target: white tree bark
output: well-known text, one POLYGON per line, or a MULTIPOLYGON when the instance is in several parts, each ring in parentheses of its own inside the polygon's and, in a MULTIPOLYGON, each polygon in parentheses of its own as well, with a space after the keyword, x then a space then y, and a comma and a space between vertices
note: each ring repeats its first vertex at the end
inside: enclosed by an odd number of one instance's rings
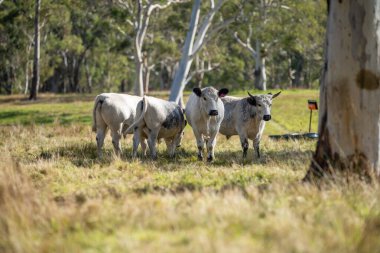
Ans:
POLYGON ((200 15, 201 4, 201 0, 194 0, 189 28, 186 38, 182 53, 182 56, 179 65, 172 83, 169 101, 174 101, 182 106, 182 94, 184 89, 186 85, 190 80, 188 78, 189 73, 193 60, 195 56, 210 39, 213 34, 227 26, 232 23, 234 19, 230 19, 226 20, 219 24, 215 26, 209 31, 216 13, 217 13, 223 4, 225 0, 220 0, 215 4, 213 0, 210 1, 211 7, 209 11, 203 19, 202 23, 198 26, 200 15))
POLYGON ((132 20, 127 20, 127 23, 133 26, 135 32, 133 40, 134 48, 135 72, 136 73, 135 84, 135 94, 139 96, 144 96, 144 73, 148 73, 150 71, 148 69, 144 69, 143 56, 142 50, 147 30, 150 20, 151 15, 154 10, 161 10, 166 8, 174 3, 180 3, 188 1, 186 0, 169 0, 163 4, 154 4, 152 0, 137 0, 137 11, 138 12, 134 13, 134 8, 135 0, 130 1, 124 0, 117 0, 121 7, 130 12, 130 14, 135 18, 132 20))
POLYGON ((337 170, 351 170, 368 175, 375 175, 380 176, 380 25, 380 0, 351 0, 339 1, 331 0, 329 4, 328 28, 325 57, 325 68, 320 93, 319 139, 310 169, 305 179, 308 179, 323 175, 327 172, 337 170))
POLYGON ((26 49, 26 58, 25 75, 25 79, 24 94, 27 94, 29 90, 29 81, 30 65, 30 59, 29 61, 30 52, 32 48, 32 43, 29 43, 26 49))

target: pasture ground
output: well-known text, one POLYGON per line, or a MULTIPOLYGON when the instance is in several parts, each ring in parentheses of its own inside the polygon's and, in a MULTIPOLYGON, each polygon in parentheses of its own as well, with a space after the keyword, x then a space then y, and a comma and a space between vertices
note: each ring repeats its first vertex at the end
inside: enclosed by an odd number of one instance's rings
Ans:
MULTIPOLYGON (((228 140, 219 135, 216 151, 216 160, 211 164, 197 161, 196 146, 191 129, 187 126, 182 146, 173 160, 166 155, 164 143, 159 145, 159 160, 141 159, 131 160, 131 136, 123 140, 124 154, 122 159, 114 158, 109 135, 106 139, 104 159, 98 159, 96 153, 95 134, 91 132, 91 116, 93 96, 65 95, 42 95, 39 101, 31 103, 16 96, 0 98, 0 252, 350 252, 380 252, 380 199, 378 184, 367 184, 351 178, 318 187, 300 182, 307 170, 316 142, 312 140, 274 141, 268 138, 269 134, 307 131, 309 112, 306 105, 307 99, 318 99, 318 91, 292 91, 286 91, 273 102, 272 119, 267 125, 261 148, 263 157, 259 159, 254 158, 251 148, 247 160, 243 161, 239 140, 236 136, 228 140)), ((313 131, 317 129, 317 113, 313 120, 313 131)), ((165 93, 155 94, 165 97, 165 93)))

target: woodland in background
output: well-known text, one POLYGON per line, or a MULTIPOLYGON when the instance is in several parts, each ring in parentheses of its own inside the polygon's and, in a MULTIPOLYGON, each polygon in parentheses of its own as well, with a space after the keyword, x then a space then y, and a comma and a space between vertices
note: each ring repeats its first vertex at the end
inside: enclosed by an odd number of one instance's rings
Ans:
MULTIPOLYGON (((226 0, 216 15, 215 22, 228 18, 234 18, 233 22, 216 34, 210 37, 207 43, 195 57, 191 69, 192 77, 186 89, 196 86, 209 85, 238 89, 254 89, 255 71, 255 59, 244 43, 248 44, 260 54, 265 63, 265 73, 267 77, 267 88, 309 88, 318 87, 323 64, 323 51, 326 22, 326 2, 321 0, 260 0, 254 1, 226 0)), ((136 31, 130 21, 136 10, 138 1, 104 0, 63 0, 59 1, 42 0, 40 12, 40 79, 39 92, 65 93, 70 92, 90 93, 95 92, 133 92, 135 83, 135 56, 134 39, 136 31)), ((144 70, 144 91, 170 89, 188 30, 193 2, 171 4, 168 8, 152 11, 142 50, 142 55, 144 70)), ((34 0, 5 0, 0 3, 0 94, 28 93, 31 85, 33 65, 34 17, 34 0)), ((208 1, 202 1, 201 18, 210 5, 208 1)), ((166 1, 155 1, 162 4, 166 1)))

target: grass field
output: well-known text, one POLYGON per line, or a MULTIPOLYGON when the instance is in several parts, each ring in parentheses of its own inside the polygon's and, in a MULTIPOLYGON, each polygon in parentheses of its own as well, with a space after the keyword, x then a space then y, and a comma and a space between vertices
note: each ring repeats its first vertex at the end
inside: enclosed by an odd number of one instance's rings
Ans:
MULTIPOLYGON (((0 252, 380 252, 380 199, 378 184, 368 185, 353 178, 318 187, 300 182, 307 170, 316 142, 311 140, 275 141, 268 138, 268 134, 276 134, 307 131, 309 113, 306 103, 307 99, 318 99, 318 91, 291 90, 283 92, 273 103, 272 121, 268 123, 262 143, 262 159, 253 159, 252 149, 244 162, 237 136, 227 140, 220 135, 216 149, 216 160, 211 164, 197 161, 196 146, 191 129, 187 126, 182 147, 178 151, 175 159, 168 159, 164 144, 159 145, 159 160, 141 159, 131 160, 131 137, 123 140, 124 152, 122 159, 114 158, 109 136, 106 140, 104 159, 99 160, 96 155, 95 135, 91 130, 91 115, 93 96, 68 96, 42 95, 39 101, 31 103, 18 96, 0 97, 0 252)), ((317 112, 313 117, 312 130, 317 131, 317 112)), ((244 96, 244 92, 237 92, 232 95, 244 96)), ((166 93, 156 93, 157 96, 166 97, 166 93)))

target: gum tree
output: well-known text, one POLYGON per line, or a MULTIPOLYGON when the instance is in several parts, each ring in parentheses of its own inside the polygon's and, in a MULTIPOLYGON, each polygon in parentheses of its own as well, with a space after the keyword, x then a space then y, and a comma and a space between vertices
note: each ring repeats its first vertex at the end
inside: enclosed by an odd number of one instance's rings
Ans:
POLYGON ((200 16, 201 10, 201 0, 194 0, 189 27, 183 49, 182 50, 182 56, 179 63, 179 66, 175 74, 171 88, 169 100, 178 103, 182 105, 182 94, 185 87, 193 75, 189 75, 191 65, 197 54, 212 37, 216 33, 227 26, 234 21, 234 18, 230 18, 225 20, 221 17, 219 23, 215 24, 212 22, 225 1, 223 0, 218 0, 216 4, 214 0, 210 0, 210 4, 208 12, 204 15, 203 20, 200 16), (201 19, 201 23, 199 23, 200 19, 201 19))
POLYGON ((380 0, 354 0, 340 1, 330 0, 328 4, 328 17, 324 71, 320 94, 319 139, 313 159, 305 180, 323 176, 337 170, 348 172, 357 172, 362 175, 380 176, 380 25, 380 0))
MULTIPOLYGON (((135 71, 136 75, 135 82, 135 91, 136 95, 143 96, 144 92, 144 75, 146 77, 149 72, 149 64, 145 61, 147 61, 147 57, 143 51, 144 41, 146 37, 149 24, 152 13, 156 10, 161 10, 166 8, 170 6, 171 4, 176 3, 186 2, 188 0, 172 0, 164 1, 164 3, 157 3, 152 0, 137 0, 139 1, 131 0, 118 0, 120 6, 129 12, 131 18, 127 19, 127 23, 133 27, 134 31, 133 38, 129 38, 133 43, 134 51, 135 71)), ((150 79, 145 78, 146 81, 150 79)))
POLYGON ((31 88, 29 99, 32 100, 36 100, 37 96, 40 78, 40 25, 39 21, 40 15, 40 0, 35 0, 35 11, 34 30, 35 28, 34 37, 34 51, 33 70, 33 74, 31 88))

